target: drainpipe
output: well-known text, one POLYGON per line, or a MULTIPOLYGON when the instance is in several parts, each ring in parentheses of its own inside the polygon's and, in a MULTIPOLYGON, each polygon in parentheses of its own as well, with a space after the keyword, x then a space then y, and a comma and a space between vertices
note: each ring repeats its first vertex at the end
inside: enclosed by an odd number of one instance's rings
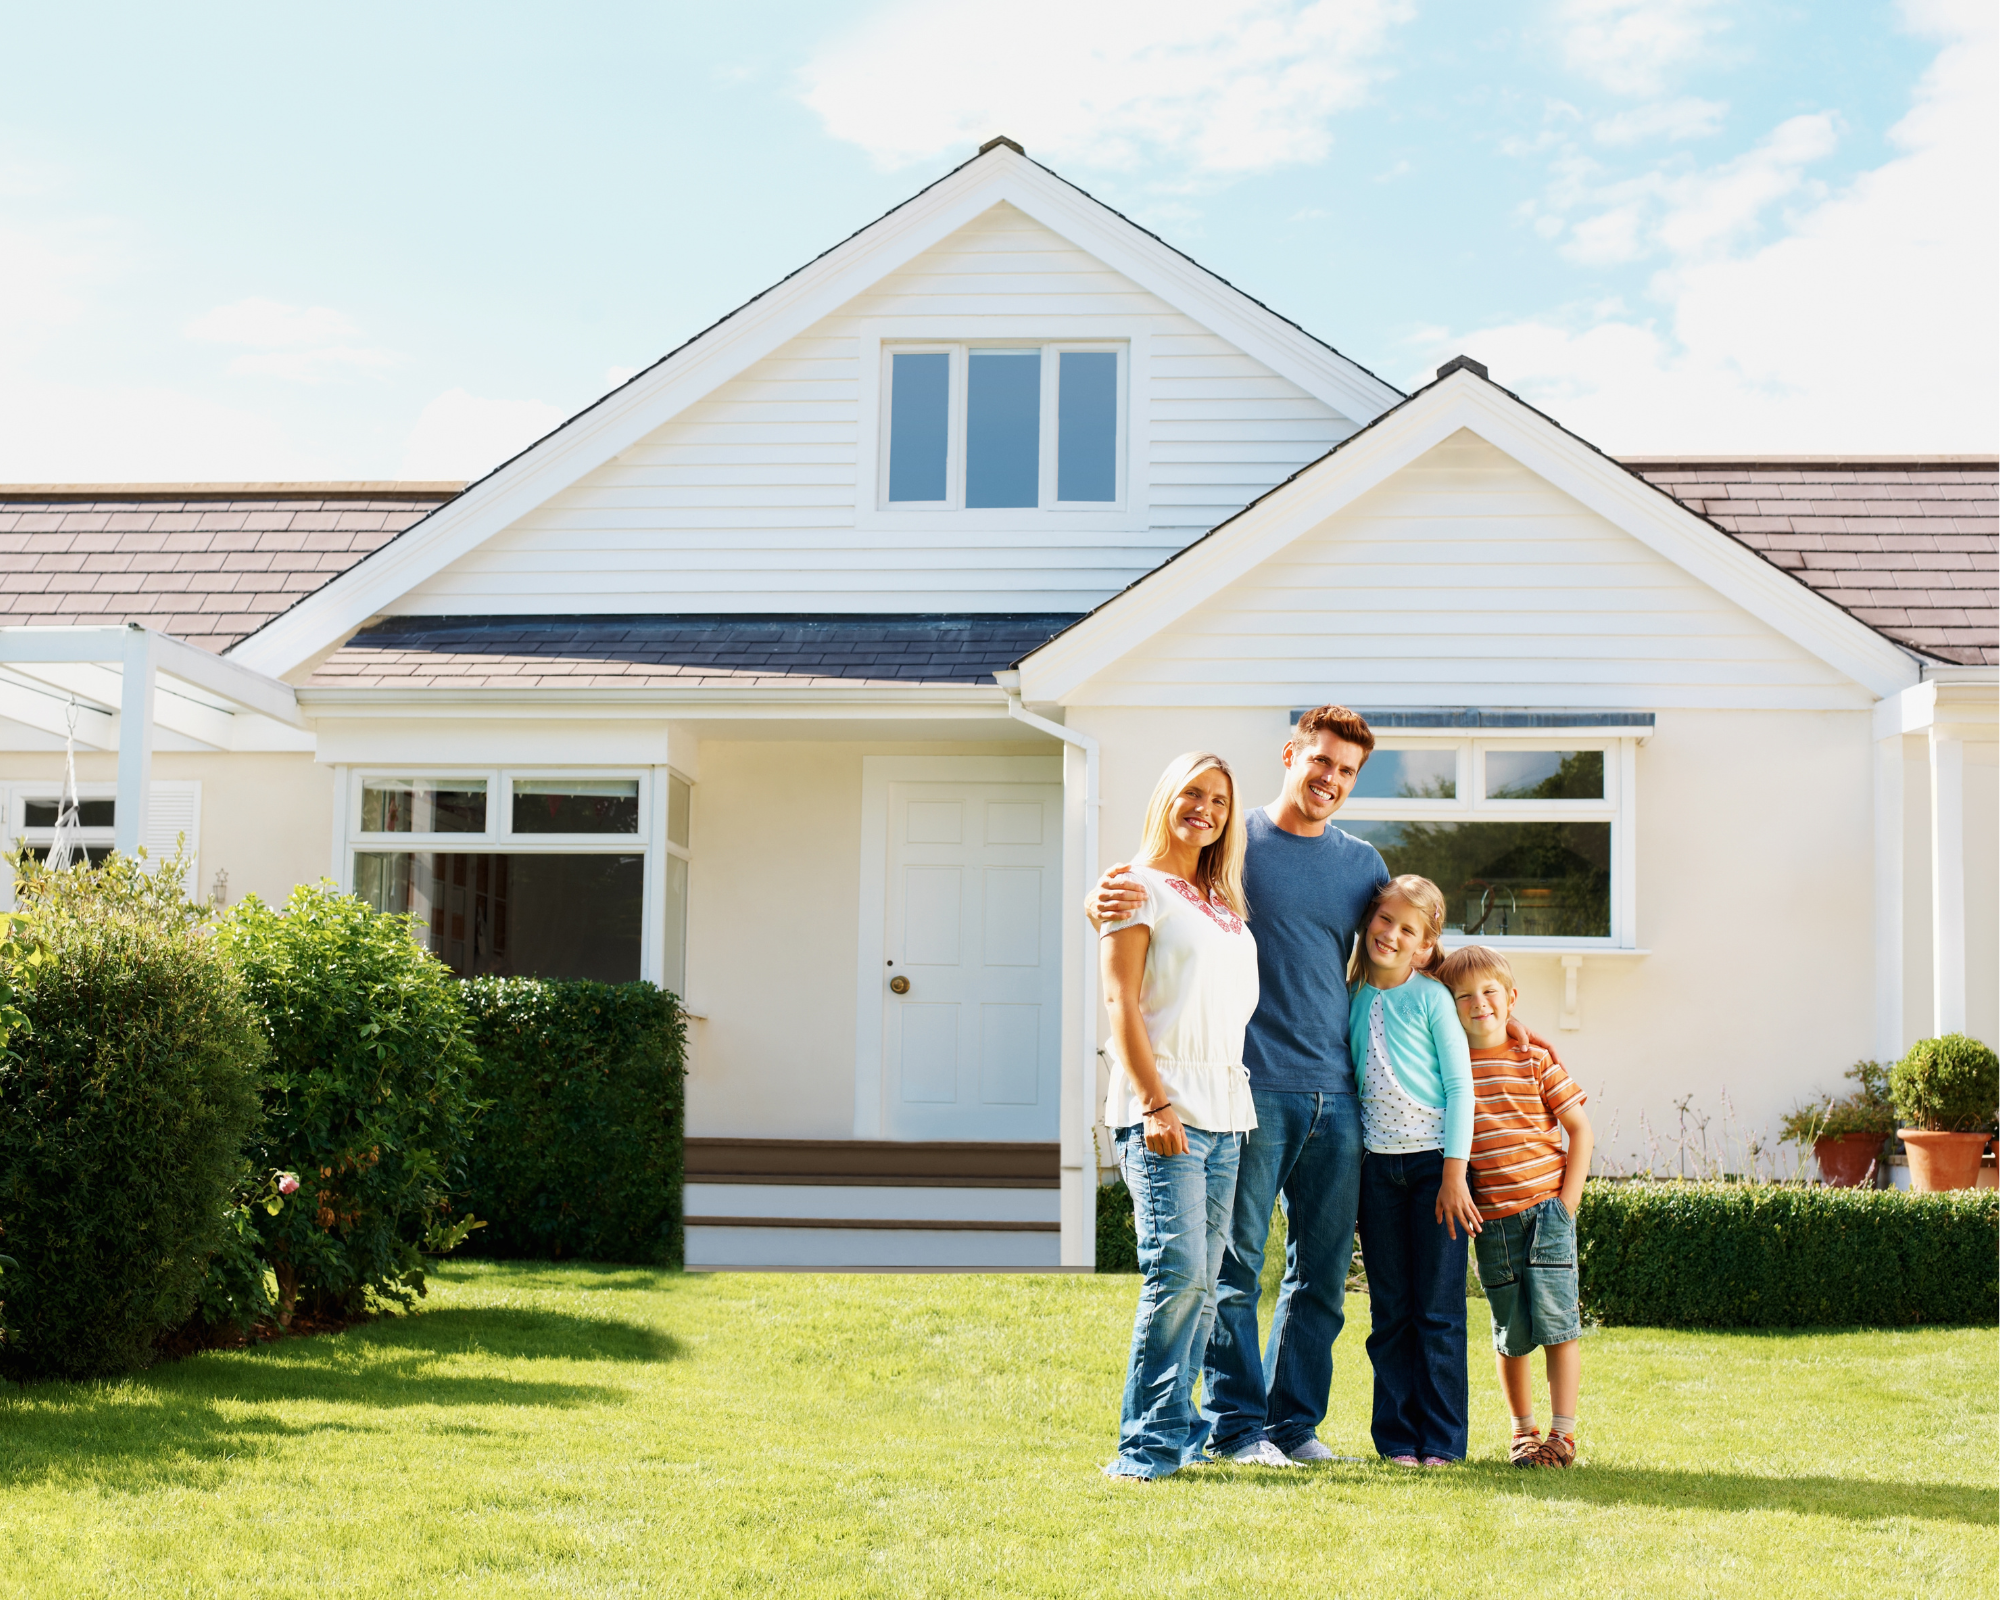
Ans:
MULTIPOLYGON (((1097 1163, 1091 1109, 1094 1102, 1098 989, 1097 963, 1086 945, 1086 957, 1081 963, 1081 1031, 1079 1081, 1076 1085, 1082 1104, 1073 1112, 1063 1140, 1063 1241, 1065 1245, 1064 1266, 1089 1270, 1095 1266, 1094 1194, 1097 1163), (1083 1148, 1072 1165, 1069 1133, 1080 1128, 1083 1148)), ((1084 762, 1081 848, 1086 892, 1091 882, 1088 872, 1098 859, 1100 745, 1095 738, 1030 712, 1021 703, 1018 672, 995 674, 1006 695, 1008 716, 1081 752, 1084 762)), ((1080 913, 1064 896, 1063 916, 1066 920, 1080 913)))

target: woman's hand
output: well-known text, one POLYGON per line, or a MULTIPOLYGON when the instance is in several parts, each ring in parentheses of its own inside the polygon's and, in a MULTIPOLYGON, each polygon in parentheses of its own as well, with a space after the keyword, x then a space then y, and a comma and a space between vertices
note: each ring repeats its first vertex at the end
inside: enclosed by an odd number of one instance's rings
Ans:
POLYGON ((1457 1236, 1456 1225, 1463 1225, 1468 1238, 1478 1234, 1483 1226, 1478 1210, 1471 1197, 1466 1177, 1467 1162, 1463 1159, 1446 1159, 1440 1188, 1435 1206, 1435 1220, 1447 1227, 1449 1236, 1455 1240, 1457 1236))
POLYGON ((1144 1116, 1143 1126, 1144 1142, 1151 1153, 1163 1156, 1180 1155, 1190 1153, 1184 1126, 1178 1113, 1172 1105, 1168 1104, 1144 1116))

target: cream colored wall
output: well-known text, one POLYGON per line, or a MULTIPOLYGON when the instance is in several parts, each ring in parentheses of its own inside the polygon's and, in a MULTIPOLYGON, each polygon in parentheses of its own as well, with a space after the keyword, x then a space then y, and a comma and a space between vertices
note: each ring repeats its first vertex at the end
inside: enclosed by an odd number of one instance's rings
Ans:
POLYGON ((687 1132, 696 1137, 848 1139, 854 1132, 857 944, 863 756, 1049 754, 1049 745, 703 740, 692 815, 687 1004, 708 1019, 691 1023, 687 1132))
MULTIPOLYGON (((153 777, 159 780, 198 780, 200 784, 199 893, 206 897, 217 869, 226 869, 231 903, 253 891, 266 901, 281 902, 295 884, 314 880, 331 872, 333 773, 305 753, 158 753, 153 758, 153 777)), ((0 782, 60 779, 64 771, 61 754, 0 754, 0 782)), ((79 754, 76 771, 80 783, 115 783, 116 754, 79 754)))
MULTIPOLYGON (((1814 1089, 1837 1087, 1848 1064, 1872 1053, 1873 1002, 1871 729, 1867 713, 1661 711, 1656 732, 1637 755, 1637 921, 1642 957, 1587 957, 1580 978, 1580 1030, 1557 1031, 1563 975, 1556 955, 1522 956, 1517 963, 1523 1019, 1550 1038, 1591 1097, 1602 1150, 1628 1167, 1645 1158, 1641 1116, 1661 1136, 1678 1122, 1674 1101, 1691 1095, 1691 1111, 1722 1127, 1725 1091, 1740 1130, 1771 1133, 1786 1110, 1814 1089)), ((1072 707, 1068 724, 1100 737, 1103 750, 1102 860, 1126 860, 1136 845, 1146 797, 1168 758, 1192 747, 1214 748, 1234 764, 1250 803, 1263 804, 1279 790, 1287 713, 1268 710, 1144 711, 1072 707)))
POLYGON ((1968 741, 1965 746, 1964 801, 1967 1032, 2000 1049, 2000 744, 1968 741))

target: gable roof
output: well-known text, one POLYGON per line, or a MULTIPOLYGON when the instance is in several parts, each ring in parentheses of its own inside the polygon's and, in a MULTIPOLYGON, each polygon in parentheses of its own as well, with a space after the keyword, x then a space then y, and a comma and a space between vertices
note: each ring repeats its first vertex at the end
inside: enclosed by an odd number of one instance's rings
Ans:
POLYGON ((1011 204, 1346 416, 1365 423, 1402 398, 1399 391, 1037 162, 1010 141, 994 140, 968 161, 739 308, 469 487, 464 493, 231 649, 244 663, 278 676, 335 643, 412 588, 675 416, 902 265, 995 205, 1011 204))
POLYGON ((1056 703, 1140 644, 1174 624, 1214 592, 1260 564, 1460 429, 1475 434, 1823 661, 1882 697, 1918 681, 1917 662, 1908 650, 1741 543, 1628 467, 1601 452, 1487 377, 1483 368, 1461 356, 1439 369, 1439 377, 1018 662, 1023 699, 1056 703))

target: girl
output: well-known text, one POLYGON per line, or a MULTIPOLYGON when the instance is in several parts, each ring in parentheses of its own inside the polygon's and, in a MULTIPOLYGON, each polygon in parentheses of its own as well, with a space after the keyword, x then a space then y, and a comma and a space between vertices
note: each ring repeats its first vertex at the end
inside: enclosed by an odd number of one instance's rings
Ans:
POLYGON ((1105 1109, 1134 1206, 1142 1280, 1122 1407, 1118 1458, 1105 1469, 1115 1480, 1142 1481, 1167 1475, 1200 1457, 1207 1429, 1194 1412, 1192 1392, 1213 1323, 1216 1281, 1229 1228, 1242 1134, 1257 1124, 1243 1054, 1244 1033, 1259 996, 1258 971, 1242 887, 1245 835, 1229 766, 1217 755, 1194 752, 1171 762, 1149 801, 1141 856, 1130 872, 1147 897, 1136 913, 1102 927, 1101 964, 1114 1066, 1105 1109))
POLYGON ((1366 1347, 1374 1369, 1373 1439, 1381 1456, 1400 1465, 1442 1466, 1463 1459, 1467 1449, 1466 1282, 1468 1238, 1481 1226, 1467 1183, 1474 1097, 1468 1044, 1448 988, 1427 974, 1440 963, 1445 901, 1437 886, 1422 877, 1404 874, 1378 888, 1350 965, 1350 1045, 1361 1106, 1364 1144, 1359 1225, 1373 1323, 1366 1347))

